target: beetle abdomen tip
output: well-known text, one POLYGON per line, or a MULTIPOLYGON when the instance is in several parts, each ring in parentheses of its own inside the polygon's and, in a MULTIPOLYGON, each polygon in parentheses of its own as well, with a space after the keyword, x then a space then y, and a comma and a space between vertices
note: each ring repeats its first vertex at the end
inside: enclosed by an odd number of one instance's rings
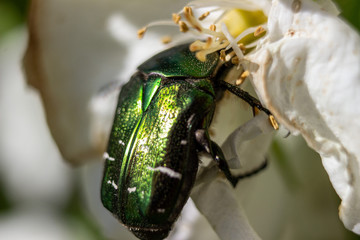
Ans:
POLYGON ((138 228, 130 228, 131 232, 137 237, 142 240, 161 240, 167 237, 171 229, 162 229, 138 228))

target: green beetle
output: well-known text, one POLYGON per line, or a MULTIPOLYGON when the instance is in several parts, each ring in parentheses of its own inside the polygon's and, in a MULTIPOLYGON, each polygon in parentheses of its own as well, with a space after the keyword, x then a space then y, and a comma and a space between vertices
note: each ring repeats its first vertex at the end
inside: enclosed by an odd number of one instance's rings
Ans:
POLYGON ((198 152, 206 152, 210 154, 224 173, 227 179, 235 186, 239 178, 244 176, 232 176, 219 146, 210 139, 208 132, 213 116, 218 96, 225 90, 229 90, 243 99, 253 106, 270 114, 258 101, 237 87, 222 81, 231 67, 220 64, 218 51, 209 55, 204 63, 199 61, 189 49, 189 44, 183 44, 169 49, 156 55, 138 67, 138 70, 120 92, 106 157, 101 193, 102 204, 111 212, 140 239, 162 239, 166 237, 189 197, 197 172, 199 161, 198 152))

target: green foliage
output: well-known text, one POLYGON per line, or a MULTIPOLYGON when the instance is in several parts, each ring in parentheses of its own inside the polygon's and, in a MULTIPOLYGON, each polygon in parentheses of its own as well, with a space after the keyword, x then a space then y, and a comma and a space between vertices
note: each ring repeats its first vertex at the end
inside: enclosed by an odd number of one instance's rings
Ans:
POLYGON ((29 0, 1 0, 0 3, 0 37, 2 36, 8 31, 20 24, 24 22, 26 17, 26 12, 29 0))
POLYGON ((335 2, 338 6, 341 11, 341 16, 345 19, 354 27, 359 31, 360 29, 360 1, 358 0, 335 0, 335 2))

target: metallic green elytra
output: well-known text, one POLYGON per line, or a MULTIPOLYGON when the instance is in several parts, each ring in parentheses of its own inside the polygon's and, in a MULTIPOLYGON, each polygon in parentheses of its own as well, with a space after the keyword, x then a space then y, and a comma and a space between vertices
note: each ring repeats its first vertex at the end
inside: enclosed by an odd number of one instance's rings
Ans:
POLYGON ((222 67, 219 63, 219 54, 215 52, 207 56, 206 62, 202 62, 196 59, 195 54, 189 51, 189 44, 184 44, 167 50, 156 55, 138 67, 138 70, 120 92, 113 125, 105 158, 105 166, 101 192, 102 204, 140 239, 162 239, 167 236, 173 224, 178 217, 189 196, 195 180, 199 162, 198 153, 203 152, 209 153, 229 180, 235 186, 239 178, 232 176, 219 146, 210 140, 208 129, 211 123, 215 108, 217 95, 226 89, 243 98, 253 106, 265 111, 258 101, 237 88, 223 81, 229 67, 222 67))

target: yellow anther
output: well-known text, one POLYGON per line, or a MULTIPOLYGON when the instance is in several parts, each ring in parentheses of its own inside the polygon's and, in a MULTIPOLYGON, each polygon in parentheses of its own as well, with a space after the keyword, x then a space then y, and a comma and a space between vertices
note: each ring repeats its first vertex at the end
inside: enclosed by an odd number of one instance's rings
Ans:
POLYGON ((192 8, 187 6, 186 5, 183 9, 185 15, 189 16, 193 16, 192 8))
POLYGON ((205 19, 210 13, 208 10, 207 12, 203 13, 198 19, 201 21, 205 19))
POLYGON ((206 61, 206 55, 204 51, 198 51, 195 55, 198 60, 204 62, 206 61))
POLYGON ((183 12, 184 10, 184 15, 189 24, 198 31, 201 32, 202 32, 202 30, 201 26, 196 19, 193 14, 192 9, 191 7, 186 6, 185 8, 184 6, 183 12))
POLYGON ((244 79, 250 75, 250 72, 247 70, 243 72, 240 77, 244 79))
POLYGON ((196 41, 190 44, 189 49, 192 53, 193 52, 198 51, 203 49, 203 42, 202 42, 198 40, 196 40, 196 41))
POLYGON ((238 65, 239 63, 240 62, 238 57, 237 56, 233 56, 235 57, 231 58, 231 63, 235 65, 238 65))
POLYGON ((182 21, 180 21, 178 22, 179 26, 181 32, 187 32, 189 29, 186 23, 182 21))
POLYGON ((242 52, 245 52, 246 48, 243 43, 239 43, 238 46, 242 52))
POLYGON ((224 49, 220 51, 220 60, 225 61, 226 54, 224 49))
POLYGON ((275 130, 278 130, 279 128, 279 126, 273 115, 269 115, 269 119, 270 123, 275 130))
POLYGON ((171 42, 172 40, 173 39, 169 36, 164 36, 164 38, 163 36, 161 40, 163 44, 167 44, 171 42))
POLYGON ((241 85, 244 81, 245 79, 240 78, 236 80, 235 84, 237 85, 241 85))
POLYGON ((260 26, 255 30, 254 35, 256 37, 263 33, 264 31, 265 33, 265 29, 261 26, 260 26))
POLYGON ((215 32, 216 30, 216 25, 212 24, 211 24, 209 28, 210 30, 215 32))
POLYGON ((205 44, 204 49, 206 49, 210 48, 213 40, 211 37, 208 37, 206 41, 206 46, 205 44))
POLYGON ((137 35, 139 39, 142 39, 147 29, 148 28, 144 27, 142 28, 137 31, 137 35))
POLYGON ((241 85, 250 74, 250 72, 246 70, 247 71, 245 71, 241 74, 239 79, 237 79, 235 84, 237 85, 241 85))
POLYGON ((177 25, 181 19, 181 16, 175 13, 173 13, 172 15, 172 19, 177 25))

